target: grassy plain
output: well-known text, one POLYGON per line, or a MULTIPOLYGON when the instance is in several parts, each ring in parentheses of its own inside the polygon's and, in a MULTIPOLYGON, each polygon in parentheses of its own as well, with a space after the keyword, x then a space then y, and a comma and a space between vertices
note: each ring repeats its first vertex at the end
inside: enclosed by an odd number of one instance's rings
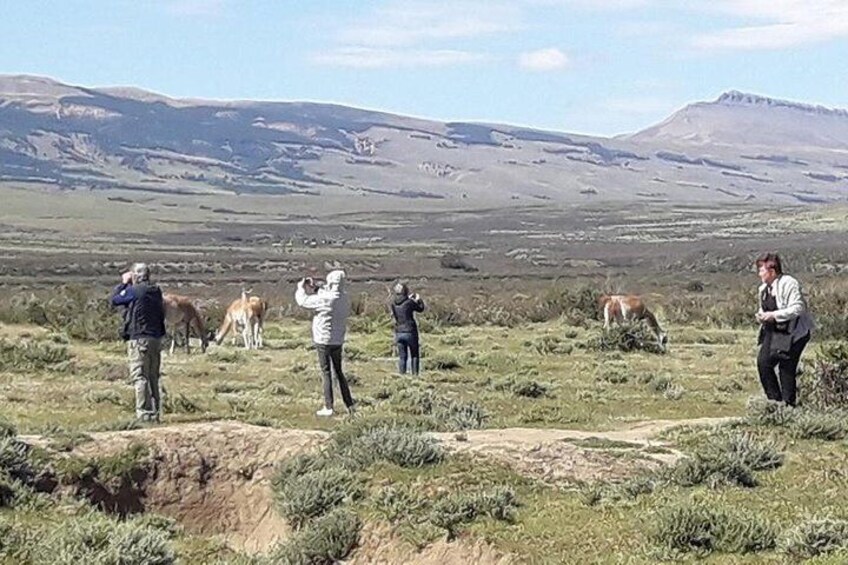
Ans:
MULTIPOLYGON (((823 331, 804 356, 804 377, 811 380, 820 345, 844 339, 848 316, 841 274, 847 266, 845 209, 800 209, 779 215, 755 210, 678 208, 653 211, 520 209, 512 212, 392 215, 364 214, 324 217, 230 215, 206 210, 174 216, 175 227, 163 231, 144 221, 122 238, 113 234, 129 220, 116 212, 111 229, 70 220, 76 226, 72 240, 62 223, 48 233, 32 214, 4 217, 0 297, 6 322, 0 325, 0 340, 8 346, 0 367, 0 413, 24 438, 61 454, 104 442, 99 432, 131 427, 132 389, 127 385, 123 345, 112 338, 116 317, 75 326, 55 318, 38 325, 8 316, 29 300, 55 310, 80 306, 79 318, 89 316, 125 264, 139 257, 156 263, 164 287, 197 297, 214 325, 222 306, 245 283, 271 299, 272 309, 264 350, 246 352, 228 343, 191 356, 179 352, 164 358, 165 430, 196 422, 238 421, 266 430, 321 430, 345 434, 352 424, 344 417, 316 419, 320 389, 307 318, 290 303, 293 280, 340 264, 350 272, 357 313, 352 319, 344 361, 360 405, 359 424, 386 420, 438 435, 449 448, 440 462, 410 467, 382 460, 355 469, 365 491, 346 503, 368 526, 352 559, 364 562, 376 554, 372 524, 393 544, 412 548, 393 562, 413 561, 445 543, 445 510, 431 501, 480 489, 510 488, 517 503, 508 520, 491 511, 461 523, 442 560, 497 562, 493 553, 466 553, 480 539, 493 551, 527 563, 652 563, 703 558, 709 563, 783 563, 799 558, 788 549, 787 531, 814 516, 848 520, 848 448, 844 433, 799 433, 796 425, 768 425, 745 419, 749 397, 760 395, 755 369, 755 329, 748 318, 753 301, 750 257, 763 248, 784 250, 789 267, 805 284, 823 331), (782 465, 754 472, 756 485, 688 483, 664 478, 656 456, 695 456, 728 432, 766 442, 783 455, 782 465), (658 526, 669 521, 666 512, 678 506, 741 512, 768 523, 776 538, 763 549, 703 545, 699 552, 663 553, 658 526), (671 338, 667 354, 600 350, 596 346, 603 329, 582 291, 623 290, 646 293, 671 338), (424 356, 422 377, 396 376, 384 287, 399 276, 423 292, 431 308, 422 317, 424 356), (727 418, 721 429, 696 428, 622 437, 614 436, 659 420, 690 420, 699 418, 727 418), (524 443, 517 429, 573 431, 572 437, 524 443), (503 429, 504 445, 488 453, 475 433, 503 429), (461 256, 459 268, 445 268, 439 259, 448 251, 461 256), (83 288, 81 301, 70 303, 59 287, 83 288), (651 487, 637 487, 641 476, 651 487)), ((72 491, 0 507, 0 525, 18 532, 86 520, 72 491)), ((251 562, 246 549, 223 544, 221 534, 188 528, 166 542, 183 562, 251 562)), ((811 563, 845 563, 845 551, 814 558, 811 563)), ((105 207, 142 204, 106 200, 105 207)))

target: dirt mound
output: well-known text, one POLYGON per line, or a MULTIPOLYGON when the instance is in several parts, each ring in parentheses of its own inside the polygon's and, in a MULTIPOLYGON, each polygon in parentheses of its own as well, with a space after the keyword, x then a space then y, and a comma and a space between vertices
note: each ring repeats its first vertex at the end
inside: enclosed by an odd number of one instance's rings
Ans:
MULTIPOLYGON (((253 553, 263 552, 290 534, 290 528, 276 512, 270 483, 276 463, 299 453, 319 448, 329 438, 325 432, 266 428, 230 421, 220 421, 91 434, 93 441, 78 446, 73 455, 97 458, 122 453, 136 443, 150 448, 143 473, 132 479, 130 487, 109 491, 109 485, 87 485, 86 497, 116 513, 153 511, 176 519, 191 533, 218 536, 234 548, 253 553)), ((434 434, 449 450, 477 454, 506 462, 521 473, 554 483, 563 481, 608 479, 629 476, 636 471, 672 462, 680 455, 652 438, 659 432, 681 424, 717 424, 723 419, 642 422, 620 430, 604 432, 518 428, 470 431, 463 434, 434 434)), ((420 551, 393 536, 390 529, 367 524, 351 563, 429 563, 445 565, 465 563, 508 564, 511 558, 500 554, 484 543, 460 539, 452 543, 437 542, 420 551)))
POLYGON ((141 443, 151 448, 152 461, 141 491, 140 508, 176 518, 189 532, 208 535, 218 535, 235 548, 250 552, 263 551, 289 534, 289 527, 274 509, 270 482, 276 463, 295 454, 318 447, 327 437, 326 432, 273 429, 226 421, 92 434, 94 441, 80 446, 76 451, 77 455, 97 457, 121 452, 134 443, 141 443))
POLYGON ((365 525, 360 538, 360 544, 349 560, 344 562, 353 565, 391 565, 402 563, 425 565, 464 565, 468 564, 487 565, 510 565, 516 562, 513 557, 499 552, 481 540, 472 541, 462 538, 449 542, 442 540, 432 543, 420 550, 392 534, 389 525, 365 525))
POLYGON ((719 417, 687 420, 658 420, 641 422, 623 429, 604 432, 590 432, 574 430, 515 428, 468 431, 462 434, 434 434, 450 450, 490 457, 506 463, 520 473, 550 482, 607 480, 628 477, 643 471, 671 463, 681 456, 678 452, 670 448, 663 442, 653 439, 658 433, 680 425, 713 425, 728 421, 719 417))

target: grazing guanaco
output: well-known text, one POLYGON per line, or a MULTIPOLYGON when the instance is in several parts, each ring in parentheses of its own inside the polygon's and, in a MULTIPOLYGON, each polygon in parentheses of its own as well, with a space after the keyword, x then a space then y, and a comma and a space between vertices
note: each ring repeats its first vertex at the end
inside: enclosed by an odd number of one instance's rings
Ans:
POLYGON ((170 354, 174 353, 178 330, 184 330, 186 354, 190 353, 190 342, 191 328, 194 328, 201 341, 201 351, 205 353, 208 345, 208 337, 203 320, 197 308, 189 297, 172 294, 163 294, 163 301, 165 308, 165 321, 171 337, 170 354))
POLYGON ((235 332, 241 331, 244 342, 245 349, 255 349, 263 347, 264 320, 267 310, 267 302, 256 296, 248 296, 249 291, 243 290, 241 298, 234 300, 228 308, 223 321, 215 337, 216 343, 220 345, 225 337, 231 330, 235 332))
POLYGON ((655 316, 646 306, 642 298, 636 295, 603 295, 598 299, 599 305, 603 308, 604 316, 604 327, 605 331, 609 330, 612 319, 620 324, 626 321, 644 320, 656 336, 659 347, 665 349, 667 342, 667 334, 663 332, 655 316))

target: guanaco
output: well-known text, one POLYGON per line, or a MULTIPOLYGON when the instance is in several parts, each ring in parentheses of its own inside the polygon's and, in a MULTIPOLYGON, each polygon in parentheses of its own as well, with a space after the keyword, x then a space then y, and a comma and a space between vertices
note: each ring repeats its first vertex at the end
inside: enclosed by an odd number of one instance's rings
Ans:
POLYGON ((655 316, 646 306, 642 298, 636 295, 602 295, 598 301, 604 312, 604 327, 605 331, 609 330, 611 321, 614 320, 620 324, 626 321, 644 320, 655 335, 660 348, 664 349, 667 343, 667 335, 661 328, 655 316))
POLYGON ((208 345, 208 338, 204 323, 199 311, 190 298, 173 294, 163 294, 163 301, 165 306, 166 322, 171 338, 170 354, 174 353, 178 330, 184 329, 186 354, 190 354, 190 342, 191 328, 194 328, 201 341, 201 351, 205 353, 208 345))
POLYGON ((235 332, 241 331, 245 349, 257 349, 263 347, 264 320, 267 312, 267 302, 256 296, 248 296, 250 291, 243 289, 241 297, 233 301, 228 308, 223 321, 215 337, 215 342, 219 345, 231 330, 235 332))

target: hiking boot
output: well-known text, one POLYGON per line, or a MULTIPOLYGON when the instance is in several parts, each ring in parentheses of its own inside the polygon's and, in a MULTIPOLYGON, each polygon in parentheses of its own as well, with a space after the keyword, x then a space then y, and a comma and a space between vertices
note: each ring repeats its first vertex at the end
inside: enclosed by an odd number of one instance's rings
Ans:
POLYGON ((331 408, 324 407, 316 412, 316 416, 323 417, 330 417, 334 415, 334 410, 331 408))

